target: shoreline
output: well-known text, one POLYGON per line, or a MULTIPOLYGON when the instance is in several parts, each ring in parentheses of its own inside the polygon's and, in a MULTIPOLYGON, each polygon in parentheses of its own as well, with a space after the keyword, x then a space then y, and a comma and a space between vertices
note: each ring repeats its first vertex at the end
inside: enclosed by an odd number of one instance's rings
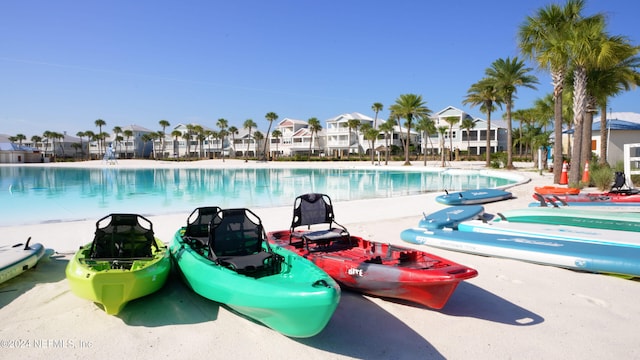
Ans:
MULTIPOLYGON (((478 277, 462 282, 442 311, 344 291, 338 308, 326 328, 317 336, 306 339, 288 338, 231 312, 223 306, 200 297, 185 287, 176 275, 158 293, 130 302, 118 316, 110 316, 94 304, 70 294, 63 270, 77 247, 92 240, 96 221, 78 221, 3 227, 3 243, 23 242, 29 236, 46 246, 51 256, 40 261, 38 267, 0 285, 0 345, 7 358, 59 359, 74 357, 112 358, 116 356, 196 358, 213 352, 215 357, 283 359, 370 359, 561 358, 638 357, 640 350, 634 345, 640 314, 636 299, 640 296, 640 283, 611 276, 577 272, 511 260, 471 255, 404 243, 399 238, 400 231, 415 226, 424 212, 432 212, 444 207, 433 200, 439 192, 391 198, 334 202, 336 220, 347 227, 351 233, 376 241, 424 250, 478 270, 478 277)), ((515 198, 485 205, 487 213, 528 206, 534 186, 551 185, 553 175, 521 167, 513 172, 527 176, 531 181, 509 188, 515 198)), ((157 237, 168 243, 177 229, 183 225, 188 214, 150 215, 157 237)), ((292 209, 287 207, 253 209, 270 231, 289 227, 292 209)), ((232 161, 210 160, 228 166, 232 161)), ((127 162, 118 166, 146 166, 127 162)), ((458 168, 474 168, 473 163, 458 168)), ((232 165, 245 166, 244 160, 232 165)), ((424 167, 414 161, 413 168, 424 167)))

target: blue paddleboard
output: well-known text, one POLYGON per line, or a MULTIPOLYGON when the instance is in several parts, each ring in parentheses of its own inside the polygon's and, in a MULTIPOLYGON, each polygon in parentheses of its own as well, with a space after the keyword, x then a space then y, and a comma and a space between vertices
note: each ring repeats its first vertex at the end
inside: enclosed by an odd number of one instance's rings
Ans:
POLYGON ((481 204, 498 201, 509 199, 512 197, 512 193, 498 189, 485 188, 485 189, 468 190, 459 192, 447 192, 446 194, 435 197, 437 202, 448 205, 462 205, 481 204))
POLYGON ((484 213, 484 207, 480 205, 472 205, 470 206, 456 206, 444 208, 429 215, 424 215, 423 219, 420 219, 419 226, 427 229, 440 229, 446 227, 452 228, 457 226, 460 222, 475 219, 479 219, 484 213))
POLYGON ((555 239, 551 240, 538 238, 500 234, 488 234, 445 229, 428 230, 423 228, 410 228, 401 232, 400 236, 403 241, 415 244, 421 244, 449 250, 479 255, 507 258, 570 269, 597 273, 616 274, 636 277, 640 276, 640 247, 619 246, 604 244, 570 241, 555 239))

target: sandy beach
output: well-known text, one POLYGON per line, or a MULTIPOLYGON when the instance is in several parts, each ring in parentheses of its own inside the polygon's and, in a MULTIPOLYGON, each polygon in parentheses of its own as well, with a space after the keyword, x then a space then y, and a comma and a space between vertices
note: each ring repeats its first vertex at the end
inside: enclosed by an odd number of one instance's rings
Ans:
MULTIPOLYGON (((339 306, 326 328, 315 337, 304 339, 288 338, 262 325, 237 315, 221 305, 201 297, 185 287, 176 276, 172 276, 162 290, 150 296, 130 302, 118 316, 109 316, 98 306, 71 293, 63 270, 77 247, 92 240, 96 220, 1 227, 0 245, 16 244, 30 236, 49 250, 36 269, 0 285, 0 353, 3 359, 133 358, 296 359, 557 359, 639 358, 640 348, 636 343, 640 319, 640 282, 610 276, 578 272, 512 260, 477 256, 408 244, 400 240, 399 232, 417 224, 422 215, 443 208, 434 199, 439 193, 384 199, 360 200, 334 203, 337 220, 348 227, 352 234, 378 241, 425 250, 479 270, 479 276, 461 284, 443 309, 439 310, 343 291, 339 306)), ((509 208, 525 208, 530 201, 534 186, 552 185, 552 173, 540 173, 528 164, 517 164, 515 172, 528 180, 510 189, 515 199, 485 205, 486 212, 493 213, 509 208)), ((268 231, 289 228, 292 208, 288 207, 252 209, 260 216, 268 231)), ((185 223, 187 213, 149 217, 159 238, 168 243, 177 229, 185 223)), ((116 167, 170 166, 247 166, 243 161, 209 161, 183 164, 133 160, 117 162, 116 167)), ((485 169, 479 163, 451 163, 452 167, 485 169)), ((344 167, 372 166, 363 162, 337 164, 344 167)), ((94 161, 81 166, 106 166, 101 161, 94 161)), ((277 166, 309 166, 299 162, 277 166)), ((328 162, 310 166, 337 166, 328 162)), ((413 162, 413 167, 423 167, 422 162, 413 162)), ((255 166, 276 166, 272 162, 255 166)))

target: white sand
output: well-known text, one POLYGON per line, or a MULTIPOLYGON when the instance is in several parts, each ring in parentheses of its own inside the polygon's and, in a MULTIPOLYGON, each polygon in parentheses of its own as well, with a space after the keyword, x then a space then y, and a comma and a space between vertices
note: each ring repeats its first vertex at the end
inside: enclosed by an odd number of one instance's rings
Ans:
MULTIPOLYGON (((484 358, 552 359, 639 358, 640 352, 637 337, 640 326, 640 283, 609 276, 577 272, 511 260, 477 256, 417 246, 422 249, 477 269, 479 276, 461 284, 443 310, 434 310, 344 291, 338 308, 328 325, 318 336, 306 339, 293 339, 232 313, 225 308, 190 291, 177 278, 172 278, 160 292, 129 303, 118 317, 107 315, 96 305, 70 293, 63 271, 77 246, 91 241, 95 220, 8 227, 1 227, 3 245, 23 241, 29 235, 55 253, 36 268, 0 286, 0 358, 58 359, 79 358, 104 359, 138 358, 289 359, 469 359, 484 358)), ((417 225, 423 211, 429 213, 442 208, 434 199, 437 193, 416 196, 334 203, 337 220, 347 226, 352 233, 374 240, 412 247, 398 238, 401 230, 417 225)), ((532 180, 528 183, 511 188, 515 199, 485 205, 486 211, 492 213, 506 209, 527 207, 534 187, 552 184, 552 174, 521 168, 519 172, 532 180)), ((289 227, 291 207, 253 209, 262 219, 268 231, 289 227)), ((177 228, 183 225, 188 214, 151 216, 158 237, 168 242, 177 228)), ((118 162, 117 167, 173 166, 246 166, 245 162, 216 160, 191 164, 177 164, 135 160, 118 162)), ((451 166, 479 167, 478 163, 456 163, 451 166)), ((337 166, 353 167, 367 164, 342 163, 337 166)), ((88 162, 82 166, 105 166, 100 162, 88 162)), ((422 162, 413 162, 413 168, 422 167, 422 162)), ((294 162, 283 166, 305 166, 294 162)), ((312 164, 316 166, 336 166, 332 164, 312 164)), ((276 166, 271 163, 259 166, 276 166)))

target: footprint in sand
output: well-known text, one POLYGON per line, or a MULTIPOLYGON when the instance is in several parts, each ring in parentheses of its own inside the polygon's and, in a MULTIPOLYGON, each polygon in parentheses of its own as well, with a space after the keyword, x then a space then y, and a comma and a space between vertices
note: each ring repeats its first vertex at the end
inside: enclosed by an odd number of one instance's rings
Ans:
POLYGON ((520 280, 515 279, 511 279, 504 275, 497 275, 496 277, 501 280, 503 281, 510 282, 514 284, 521 284, 524 283, 520 280))
POLYGON ((584 299, 588 302, 597 306, 599 306, 605 308, 609 307, 609 305, 606 301, 582 294, 573 294, 576 296, 580 298, 584 299))

